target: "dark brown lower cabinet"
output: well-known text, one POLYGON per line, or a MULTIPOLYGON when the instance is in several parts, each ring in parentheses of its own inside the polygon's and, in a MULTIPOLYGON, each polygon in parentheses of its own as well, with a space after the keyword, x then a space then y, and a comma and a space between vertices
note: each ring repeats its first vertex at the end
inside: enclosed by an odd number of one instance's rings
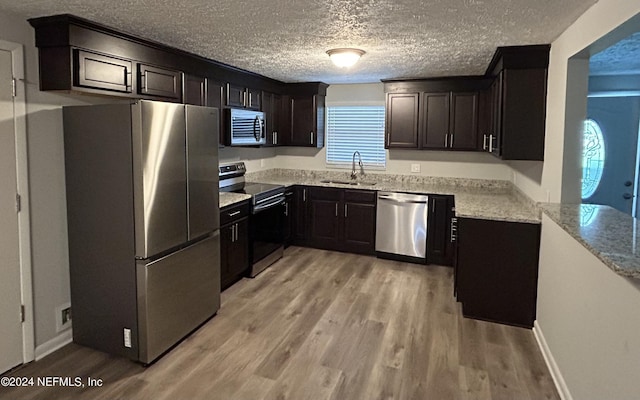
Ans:
POLYGON ((293 237, 295 230, 295 188, 288 188, 285 193, 285 198, 284 209, 285 207, 284 216, 283 226, 284 246, 286 247, 290 246, 293 242, 293 237))
POLYGON ((221 274, 221 285, 222 289, 227 288, 241 278, 246 272, 249 266, 249 218, 248 220, 249 207, 248 203, 243 203, 239 205, 225 208, 220 211, 222 225, 220 231, 221 238, 220 242, 221 274))
POLYGON ((311 187, 307 189, 309 196, 308 207, 309 229, 307 245, 319 248, 365 254, 375 254, 375 246, 376 195, 374 191, 311 187))
POLYGON ((458 218, 457 249, 455 269, 455 290, 457 300, 462 303, 463 316, 467 317, 525 327, 532 327, 536 313, 538 262, 540 239, 540 224, 510 222, 465 218, 458 218))
POLYGON ((293 198, 291 208, 291 215, 293 216, 292 227, 293 225, 292 240, 293 244, 300 246, 305 246, 307 241, 309 227, 307 223, 308 219, 308 187, 304 186, 293 186, 293 198))
POLYGON ((454 197, 446 195, 429 195, 429 210, 427 244, 427 263, 449 266, 453 266, 454 252, 454 247, 452 227, 452 219, 454 216, 454 197))

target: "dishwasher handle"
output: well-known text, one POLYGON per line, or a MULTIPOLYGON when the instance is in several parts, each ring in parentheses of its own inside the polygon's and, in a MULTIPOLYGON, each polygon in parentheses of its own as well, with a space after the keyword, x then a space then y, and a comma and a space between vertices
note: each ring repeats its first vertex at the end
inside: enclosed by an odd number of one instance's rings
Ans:
POLYGON ((400 198, 396 198, 391 195, 387 195, 379 194, 378 196, 378 200, 382 200, 391 202, 400 203, 423 204, 427 204, 429 199, 424 196, 420 196, 420 199, 400 198))

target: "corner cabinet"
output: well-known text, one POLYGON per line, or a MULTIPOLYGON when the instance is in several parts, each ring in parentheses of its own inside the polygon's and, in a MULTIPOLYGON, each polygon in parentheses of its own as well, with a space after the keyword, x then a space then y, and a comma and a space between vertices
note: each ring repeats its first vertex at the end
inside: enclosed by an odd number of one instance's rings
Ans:
POLYGON ((293 146, 310 147, 320 148, 324 147, 325 129, 325 101, 327 85, 323 83, 314 82, 312 83, 300 83, 286 84, 285 89, 287 95, 283 97, 285 105, 282 115, 284 121, 280 120, 280 129, 278 139, 278 144, 293 146))
POLYGON ((462 303, 463 316, 484 320, 532 328, 536 313, 538 263, 540 240, 540 224, 498 221, 467 218, 458 218, 455 269, 455 290, 457 301, 462 303))
POLYGON ((544 157, 547 81, 547 73, 550 45, 545 45, 499 47, 486 73, 494 78, 489 90, 483 94, 489 104, 485 111, 488 115, 482 128, 482 149, 504 160, 535 160, 542 161, 544 157))

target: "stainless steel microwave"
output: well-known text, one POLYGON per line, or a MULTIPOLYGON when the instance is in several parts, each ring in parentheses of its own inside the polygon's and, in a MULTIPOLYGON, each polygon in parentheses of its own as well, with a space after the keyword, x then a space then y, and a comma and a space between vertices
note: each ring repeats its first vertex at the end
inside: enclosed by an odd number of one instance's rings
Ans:
POLYGON ((265 119, 264 112, 241 109, 230 108, 225 110, 227 114, 226 117, 227 132, 229 136, 229 142, 231 146, 253 146, 266 144, 266 134, 265 119))

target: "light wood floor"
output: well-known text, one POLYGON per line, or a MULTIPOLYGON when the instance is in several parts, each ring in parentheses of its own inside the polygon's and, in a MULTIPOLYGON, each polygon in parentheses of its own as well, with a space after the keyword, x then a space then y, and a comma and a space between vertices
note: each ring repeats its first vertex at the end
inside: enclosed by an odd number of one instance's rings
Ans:
POLYGON ((43 359, 11 372, 12 376, 101 378, 105 384, 99 388, 0 388, 0 399, 187 399, 292 400, 455 399, 560 399, 530 330, 463 318, 452 294, 452 269, 444 267, 416 265, 320 250, 292 247, 287 250, 283 259, 253 280, 243 280, 223 293, 223 303, 218 315, 154 364, 146 368, 132 362, 72 344, 43 359))

